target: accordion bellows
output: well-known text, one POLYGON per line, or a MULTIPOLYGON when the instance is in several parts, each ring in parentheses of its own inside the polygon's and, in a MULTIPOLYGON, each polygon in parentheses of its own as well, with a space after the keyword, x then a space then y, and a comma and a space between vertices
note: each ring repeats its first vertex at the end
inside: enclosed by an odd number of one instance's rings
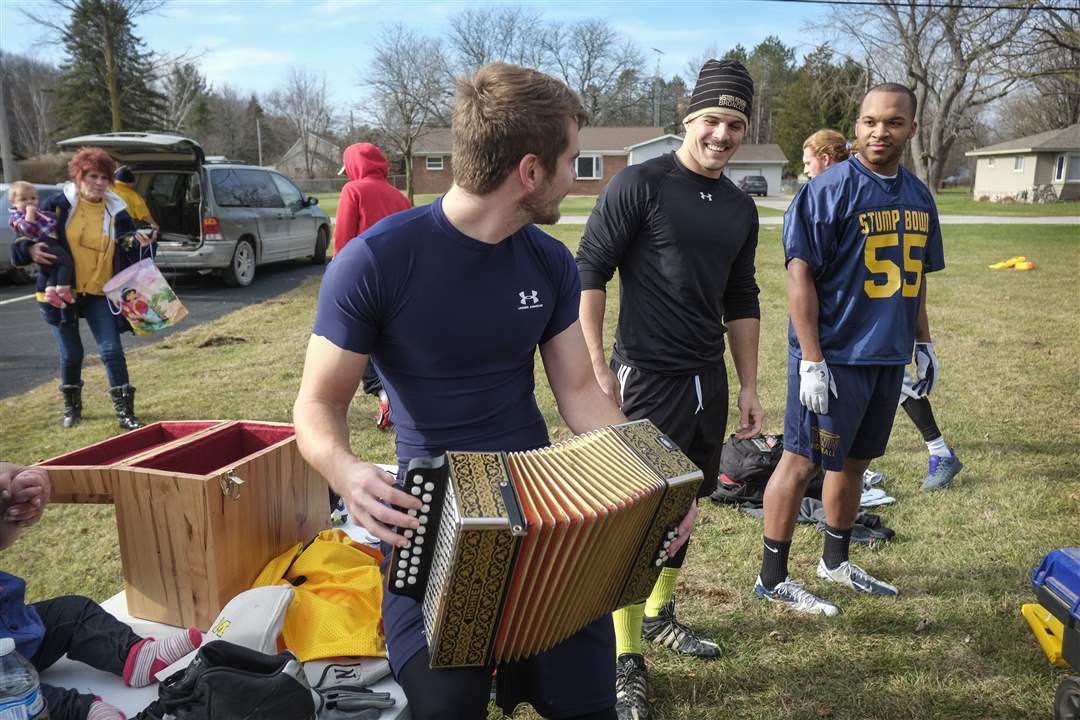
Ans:
POLYGON ((473 666, 522 659, 545 651, 614 609, 643 601, 652 590, 676 526, 695 499, 703 473, 647 419, 613 426, 535 451, 504 453, 449 452, 443 460, 413 462, 407 474, 406 489, 423 498, 427 510, 420 510, 421 529, 405 533, 413 542, 409 548, 395 550, 389 567, 388 590, 422 601, 432 667, 473 666))

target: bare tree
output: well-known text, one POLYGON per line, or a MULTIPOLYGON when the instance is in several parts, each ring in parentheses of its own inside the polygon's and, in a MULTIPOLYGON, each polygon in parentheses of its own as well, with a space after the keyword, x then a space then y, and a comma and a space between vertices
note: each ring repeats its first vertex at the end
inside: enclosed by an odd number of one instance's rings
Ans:
POLYGON ((372 100, 368 113, 374 125, 379 129, 404 160, 406 176, 406 194, 411 202, 413 198, 412 160, 416 141, 435 123, 445 125, 447 103, 452 86, 446 81, 447 60, 441 43, 437 40, 426 38, 400 24, 385 28, 375 48, 375 55, 370 70, 360 82, 372 88, 372 100))
POLYGON ((11 125, 11 141, 16 151, 28 156, 40 155, 49 152, 56 123, 53 92, 59 73, 55 67, 24 56, 0 52, 0 83, 6 96, 8 121, 11 125))
POLYGON ((648 77, 641 51, 632 42, 621 37, 606 20, 592 19, 567 24, 555 22, 548 25, 542 37, 541 43, 546 55, 546 61, 563 81, 580 95, 594 122, 602 126, 608 114, 642 102, 642 94, 649 92, 648 77))
POLYGON ((487 63, 499 61, 530 67, 541 68, 544 63, 544 52, 541 41, 544 31, 544 25, 541 12, 517 6, 501 6, 492 8, 466 8, 450 16, 447 38, 448 51, 453 61, 452 69, 456 74, 469 75, 487 63))
POLYGON ((953 144, 964 132, 969 132, 981 110, 1009 93, 1021 79, 1015 67, 1015 46, 1031 14, 1031 0, 1020 4, 990 8, 984 6, 966 7, 961 3, 927 3, 916 0, 878 0, 879 7, 865 8, 846 5, 834 11, 831 26, 839 30, 838 42, 851 37, 860 45, 876 77, 905 83, 912 87, 918 99, 916 118, 919 126, 909 145, 915 172, 931 188, 936 187, 953 144))
POLYGON ((164 120, 166 129, 177 132, 189 127, 191 118, 200 101, 204 101, 210 89, 206 81, 193 62, 175 63, 162 80, 161 89, 166 100, 164 120))
POLYGON ((333 122, 333 116, 326 88, 325 76, 296 67, 289 69, 284 87, 271 93, 266 99, 269 109, 284 119, 292 132, 296 134, 301 147, 306 173, 312 177, 319 140, 324 140, 333 122))

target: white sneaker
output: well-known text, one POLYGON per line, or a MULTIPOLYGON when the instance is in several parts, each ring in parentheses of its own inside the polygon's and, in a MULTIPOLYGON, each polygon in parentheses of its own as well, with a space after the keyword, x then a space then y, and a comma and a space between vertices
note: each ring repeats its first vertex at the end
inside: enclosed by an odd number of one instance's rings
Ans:
POLYGON ((786 579, 771 590, 765 588, 759 575, 752 592, 757 596, 784 606, 794 611, 807 614, 818 614, 831 617, 839 614, 839 608, 835 605, 814 595, 805 589, 801 581, 786 579))
POLYGON ((894 596, 898 594, 898 590, 895 586, 875 578, 860 567, 847 560, 836 568, 831 570, 827 568, 823 558, 819 562, 816 573, 819 578, 844 585, 860 593, 894 596))

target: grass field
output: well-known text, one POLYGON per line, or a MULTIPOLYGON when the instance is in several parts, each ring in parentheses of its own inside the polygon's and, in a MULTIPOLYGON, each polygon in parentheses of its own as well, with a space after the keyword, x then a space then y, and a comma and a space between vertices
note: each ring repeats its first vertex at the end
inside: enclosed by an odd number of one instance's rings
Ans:
POLYGON ((939 214, 944 215, 1020 216, 1034 217, 1041 216, 1080 216, 1080 202, 1074 201, 1034 204, 1019 202, 999 202, 979 201, 973 198, 970 188, 950 188, 938 192, 935 196, 939 214))
MULTIPOLYGON (((684 660, 662 650, 647 650, 656 717, 679 720, 710 718, 822 720, 1044 720, 1050 716, 1053 691, 1064 672, 1049 666, 1018 611, 1033 598, 1027 574, 1051 548, 1080 544, 1080 389, 1078 385, 1080 236, 1067 226, 945 226, 947 270, 929 277, 930 314, 943 376, 933 398, 938 421, 967 466, 952 490, 923 495, 917 488, 926 468, 926 451, 915 428, 900 412, 887 455, 872 466, 894 478, 884 486, 899 502, 879 511, 898 538, 878 549, 854 548, 852 559, 901 588, 901 596, 890 599, 856 597, 812 577, 822 540, 814 528, 798 527, 791 559, 792 573, 843 608, 836 619, 809 619, 779 612, 749 594, 760 564, 760 523, 729 507, 704 506, 678 592, 680 618, 720 640, 725 655, 712 662, 684 660), (986 264, 1017 254, 1027 255, 1039 265, 1034 272, 989 271, 986 264)), ((182 418, 242 418, 289 421, 319 284, 314 279, 287 295, 237 312, 128 355, 133 381, 139 388, 138 414, 146 421, 182 418)), ((30 600, 74 592, 104 599, 122 587, 112 507, 53 505, 40 523, 0 557, 0 568, 28 578, 30 600)), ((105 392, 105 374, 97 360, 87 366, 84 423, 70 432, 59 429, 60 402, 53 382, 0 402, 0 457, 30 463, 116 434, 105 392)), ((780 431, 783 411, 785 352, 784 282, 778 227, 762 227, 758 264, 763 316, 759 381, 769 431, 780 431)), ((354 401, 349 425, 355 452, 373 460, 392 461, 392 436, 373 429, 371 399, 363 395, 354 401)), ((555 439, 566 437, 538 361, 538 397, 555 439)), ((581 233, 580 225, 549 229, 573 247, 581 233)), ((608 339, 616 313, 609 309, 608 339)), ((515 717, 536 717, 523 709, 515 717)))

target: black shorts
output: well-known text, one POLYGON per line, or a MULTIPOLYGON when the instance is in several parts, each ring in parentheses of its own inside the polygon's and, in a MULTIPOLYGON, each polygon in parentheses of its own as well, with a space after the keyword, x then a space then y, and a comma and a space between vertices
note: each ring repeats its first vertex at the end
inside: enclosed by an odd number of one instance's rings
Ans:
POLYGON ((687 376, 672 376, 655 374, 632 367, 612 358, 611 367, 619 382, 623 412, 630 419, 649 419, 663 432, 668 435, 703 472, 704 480, 698 492, 698 498, 711 494, 716 487, 719 471, 720 454, 725 441, 728 410, 728 387, 726 369, 723 363, 705 372, 687 376))

